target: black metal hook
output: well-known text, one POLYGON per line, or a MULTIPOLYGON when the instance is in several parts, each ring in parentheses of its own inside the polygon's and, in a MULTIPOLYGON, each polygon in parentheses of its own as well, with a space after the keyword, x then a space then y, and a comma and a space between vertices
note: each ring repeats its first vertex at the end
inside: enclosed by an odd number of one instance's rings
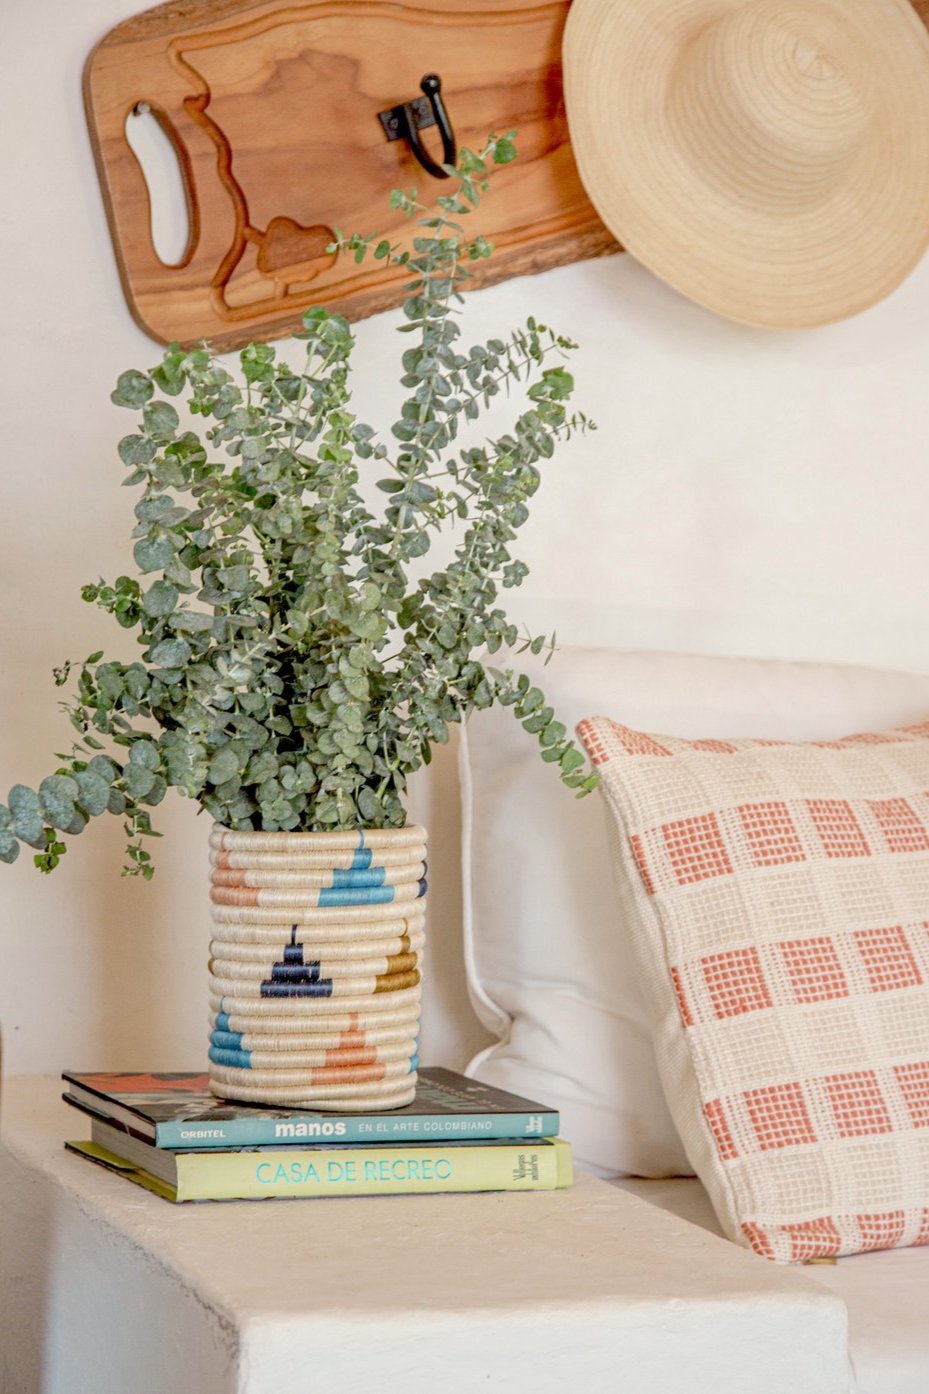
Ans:
POLYGON ((448 172, 429 155, 419 133, 423 129, 437 125, 442 140, 444 165, 455 165, 457 154, 455 138, 449 117, 441 96, 441 80, 437 74, 427 74, 422 79, 420 85, 423 96, 379 113, 379 118, 388 140, 406 139, 414 155, 423 168, 435 178, 448 178, 448 172))

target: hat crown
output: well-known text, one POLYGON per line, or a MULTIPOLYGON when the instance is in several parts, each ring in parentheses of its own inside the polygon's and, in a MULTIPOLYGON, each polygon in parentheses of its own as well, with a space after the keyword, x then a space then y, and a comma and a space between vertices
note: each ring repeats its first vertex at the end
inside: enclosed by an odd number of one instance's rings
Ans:
POLYGON ((700 153, 695 163, 730 198, 734 190, 762 205, 798 206, 818 201, 847 174, 869 123, 869 90, 860 47, 841 10, 827 3, 787 3, 783 0, 751 0, 710 22, 684 47, 670 91, 670 114, 679 140, 700 153))
POLYGON ((792 329, 831 323, 872 306, 898 286, 929 246, 929 9, 923 0, 788 0, 571 0, 565 32, 565 97, 572 145, 581 179, 603 221, 626 250, 671 285, 700 304, 744 323, 792 329))

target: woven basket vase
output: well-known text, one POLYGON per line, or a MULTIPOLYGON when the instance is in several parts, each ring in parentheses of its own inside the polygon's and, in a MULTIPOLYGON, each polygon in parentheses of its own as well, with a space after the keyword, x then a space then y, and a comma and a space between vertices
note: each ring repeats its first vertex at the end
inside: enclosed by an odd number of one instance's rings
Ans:
POLYGON ((349 1112, 400 1107, 412 1101, 415 1092, 425 910, 426 835, 422 827, 338 833, 234 832, 216 825, 211 836, 212 938, 210 964, 210 1089, 216 1096, 249 1102, 349 1112))

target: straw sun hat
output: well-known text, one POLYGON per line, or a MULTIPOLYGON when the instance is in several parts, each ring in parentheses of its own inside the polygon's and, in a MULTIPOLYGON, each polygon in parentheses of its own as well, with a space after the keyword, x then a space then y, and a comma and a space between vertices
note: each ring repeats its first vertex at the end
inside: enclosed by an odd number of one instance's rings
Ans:
POLYGON ((564 70, 567 111, 574 153, 585 188, 604 222, 633 255, 680 292, 722 314, 750 324, 794 328, 831 322, 856 313, 886 296, 911 270, 929 243, 929 35, 907 0, 573 0, 565 35, 564 70))

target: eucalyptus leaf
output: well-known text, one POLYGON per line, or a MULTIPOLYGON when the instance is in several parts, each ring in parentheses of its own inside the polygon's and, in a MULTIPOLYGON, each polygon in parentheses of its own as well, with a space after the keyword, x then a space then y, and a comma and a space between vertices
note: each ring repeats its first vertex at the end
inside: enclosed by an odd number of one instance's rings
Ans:
POLYGON ((146 407, 143 413, 143 420, 146 432, 157 439, 172 439, 179 425, 178 412, 171 404, 158 399, 146 407))
POLYGON ((154 668, 179 668, 191 657, 191 649, 186 640, 179 638, 170 638, 160 642, 151 650, 150 659, 154 668))
POLYGON ((133 552, 134 558, 140 572, 144 574, 163 569, 170 563, 174 555, 175 549, 174 545, 170 538, 166 536, 156 538, 145 538, 136 543, 133 552))
POLYGON ((123 782, 126 792, 134 798, 143 798, 152 788, 155 782, 156 776, 154 772, 142 765, 130 763, 125 766, 123 773, 123 782))
POLYGON ((166 580, 158 580, 143 594, 142 605, 146 614, 153 617, 163 617, 170 614, 175 608, 179 597, 179 593, 175 585, 166 580))
POLYGON ((154 390, 152 382, 146 375, 134 370, 128 370, 119 376, 116 388, 111 394, 111 400, 117 405, 128 407, 140 407, 152 397, 154 390))
POLYGON ((39 798, 33 790, 21 784, 17 784, 12 787, 8 795, 7 806, 13 818, 41 818, 41 810, 39 798))
POLYGON ((70 821, 62 827, 62 831, 72 836, 79 835, 83 830, 87 823, 87 819, 80 809, 74 808, 70 821))
POLYGON ((44 836, 43 831, 45 821, 39 799, 34 791, 23 785, 15 785, 10 791, 8 798, 8 807, 13 829, 17 837, 35 847, 44 846, 44 836))
POLYGON ((370 787, 363 785, 358 796, 358 808, 363 818, 371 825, 375 825, 382 813, 382 805, 381 801, 370 787))
MULTIPOLYGON (((116 445, 127 485, 135 489, 132 575, 86 585, 82 595, 112 617, 136 661, 105 660, 101 652, 55 671, 76 743, 36 793, 18 784, 0 814, 0 859, 11 860, 24 840, 37 848, 36 866, 51 871, 66 849, 56 832, 76 834, 103 810, 123 819, 129 840, 126 871, 151 876, 152 811, 172 786, 224 824, 237 829, 349 829, 403 826, 407 782, 470 711, 498 703, 510 707, 569 788, 582 795, 597 782, 538 688, 491 654, 554 651, 554 640, 521 634, 500 603, 528 574, 513 545, 556 447, 592 425, 569 405, 575 382, 563 363, 575 345, 535 319, 484 342, 465 342, 459 309, 470 266, 491 253, 487 238, 469 232, 468 217, 485 193, 493 167, 514 158, 512 131, 460 155, 435 206, 424 210, 413 191, 393 191, 390 206, 415 224, 402 245, 364 233, 333 233, 333 252, 407 277, 398 370, 401 390, 393 432, 378 436, 349 394, 355 334, 345 317, 315 305, 304 312, 299 355, 249 343, 235 359, 220 358, 206 345, 169 345, 150 374, 132 369, 120 376, 112 400, 137 412, 135 427, 116 445), (519 399, 509 421, 471 427, 503 393, 519 399)), ((387 367, 378 360, 376 397, 387 367)))
POLYGON ((142 739, 134 741, 129 752, 129 760, 132 765, 139 766, 154 771, 160 767, 161 759, 159 750, 156 744, 149 740, 142 739))
POLYGON ((183 610, 179 613, 175 613, 171 623, 175 629, 190 633, 203 633, 211 630, 215 622, 214 617, 202 612, 183 610))
POLYGON ((126 466, 137 466, 148 463, 153 459, 156 452, 155 442, 148 437, 140 435, 128 435, 120 441, 117 449, 120 458, 126 466))
POLYGON ((78 802, 85 812, 92 816, 101 815, 106 809, 109 801, 110 785, 98 775, 88 769, 74 773, 74 780, 78 787, 78 802))
POLYGON ((359 674, 360 675, 348 676, 344 678, 344 684, 347 691, 350 696, 361 701, 366 701, 369 695, 369 684, 367 678, 359 674))
POLYGON ((232 745, 224 745, 214 752, 209 765, 209 779, 214 784, 221 784, 237 775, 239 771, 239 758, 232 745))
POLYGON ((75 810, 74 806, 79 794, 79 789, 75 780, 67 776, 53 775, 43 780, 39 786, 38 793, 44 820, 53 827, 66 832, 75 820, 75 810))
POLYGON ((167 791, 168 786, 167 781, 162 775, 156 774, 146 794, 141 797, 141 801, 149 806, 156 806, 161 803, 167 791))
POLYGON ((88 762, 87 769, 102 779, 110 786, 117 777, 119 772, 118 768, 112 760, 103 755, 97 755, 88 762))

